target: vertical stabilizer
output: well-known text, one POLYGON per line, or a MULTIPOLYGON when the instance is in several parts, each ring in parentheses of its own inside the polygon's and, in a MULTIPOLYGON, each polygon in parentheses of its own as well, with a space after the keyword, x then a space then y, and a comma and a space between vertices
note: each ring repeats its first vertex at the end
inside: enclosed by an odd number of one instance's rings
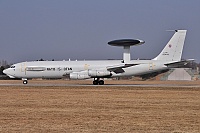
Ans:
POLYGON ((175 33, 167 44, 159 55, 155 58, 152 60, 159 60, 174 61, 180 61, 181 59, 184 43, 186 35, 187 30, 175 30, 175 33))

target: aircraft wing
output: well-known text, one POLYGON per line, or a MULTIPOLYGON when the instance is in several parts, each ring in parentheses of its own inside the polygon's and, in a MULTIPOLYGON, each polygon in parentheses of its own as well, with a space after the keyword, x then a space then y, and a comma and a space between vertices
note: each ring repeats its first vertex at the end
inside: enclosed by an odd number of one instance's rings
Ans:
POLYGON ((195 60, 193 59, 189 59, 187 60, 183 60, 176 62, 169 63, 165 64, 167 67, 172 68, 180 67, 184 66, 193 61, 195 60))
POLYGON ((138 64, 124 64, 120 65, 108 66, 107 69, 108 71, 112 71, 116 73, 122 73, 125 71, 121 68, 125 68, 137 65, 140 65, 138 64))

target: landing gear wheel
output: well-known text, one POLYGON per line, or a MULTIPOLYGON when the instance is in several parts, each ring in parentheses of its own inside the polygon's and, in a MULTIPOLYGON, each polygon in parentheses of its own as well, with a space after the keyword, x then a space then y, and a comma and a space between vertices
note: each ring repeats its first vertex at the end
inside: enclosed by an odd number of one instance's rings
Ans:
POLYGON ((93 85, 104 85, 104 80, 99 80, 99 78, 95 79, 94 78, 93 85))
POLYGON ((99 85, 104 85, 104 81, 102 80, 100 80, 99 83, 99 85))
POLYGON ((23 84, 27 84, 29 82, 27 80, 23 80, 23 84))
POLYGON ((93 85, 98 85, 98 80, 94 80, 93 83, 93 85))

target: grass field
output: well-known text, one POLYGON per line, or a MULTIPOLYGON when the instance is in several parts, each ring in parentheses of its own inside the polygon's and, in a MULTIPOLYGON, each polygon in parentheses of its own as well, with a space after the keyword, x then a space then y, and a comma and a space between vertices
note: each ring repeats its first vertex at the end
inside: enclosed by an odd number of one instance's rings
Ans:
MULTIPOLYGON (((95 86, 90 86, 86 87, 82 86, 69 86, 63 87, 55 86, 49 87, 41 86, 43 87, 21 86, 0 86, 0 132, 60 132, 129 132, 153 132, 196 133, 200 132, 200 87, 189 88, 185 87, 131 87, 95 86)), ((51 81, 45 81, 45 83, 49 83, 51 81)), ((9 83, 14 81, 5 81, 9 83)), ((194 84, 194 82, 189 82, 190 84, 194 84)), ((29 81, 33 83, 37 81, 29 81)), ((110 85, 113 81, 109 81, 110 85)), ((2 80, 0 83, 4 83, 2 80)), ((15 81, 21 83, 21 81, 15 81)), ((92 81, 86 81, 90 83, 92 81)), ((150 82, 148 83, 152 84, 154 83, 150 82)))

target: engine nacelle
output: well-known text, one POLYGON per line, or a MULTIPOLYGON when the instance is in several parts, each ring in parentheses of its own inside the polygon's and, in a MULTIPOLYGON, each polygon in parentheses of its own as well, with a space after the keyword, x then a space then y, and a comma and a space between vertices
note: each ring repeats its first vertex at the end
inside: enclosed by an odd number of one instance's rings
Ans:
POLYGON ((84 72, 76 72, 70 73, 70 79, 86 79, 91 78, 88 74, 88 72, 86 71, 82 71, 84 72))
POLYGON ((111 76, 111 73, 109 71, 105 70, 88 70, 88 75, 92 77, 100 77, 111 76))

